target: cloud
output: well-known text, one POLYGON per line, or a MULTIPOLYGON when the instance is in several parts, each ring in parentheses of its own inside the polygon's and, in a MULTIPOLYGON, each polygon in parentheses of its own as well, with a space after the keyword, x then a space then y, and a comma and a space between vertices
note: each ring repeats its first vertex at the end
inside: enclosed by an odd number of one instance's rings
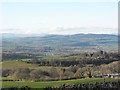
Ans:
POLYGON ((108 28, 94 27, 73 27, 67 28, 61 27, 53 28, 47 27, 45 28, 41 28, 37 29, 31 28, 33 29, 27 28, 29 29, 16 29, 12 28, 8 29, 2 29, 1 28, 0 33, 9 33, 24 34, 44 34, 42 33, 47 34, 74 34, 83 33, 88 34, 88 33, 103 34, 117 34, 118 33, 118 29, 116 28, 108 28))
POLYGON ((11 28, 9 29, 0 29, 0 33, 23 33, 23 30, 19 29, 15 29, 11 28))
POLYGON ((83 33, 87 34, 88 33, 103 34, 117 34, 118 33, 118 29, 116 28, 108 28, 94 27, 77 27, 67 28, 59 27, 55 29, 57 30, 53 33, 56 34, 72 34, 83 33))

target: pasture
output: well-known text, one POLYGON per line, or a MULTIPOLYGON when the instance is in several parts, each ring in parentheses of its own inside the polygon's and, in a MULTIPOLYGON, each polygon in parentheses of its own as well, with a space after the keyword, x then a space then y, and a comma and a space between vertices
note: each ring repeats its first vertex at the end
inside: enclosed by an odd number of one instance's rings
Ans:
MULTIPOLYGON (((62 85, 65 84, 75 84, 88 83, 103 82, 104 82, 104 78, 88 78, 84 79, 81 79, 67 80, 51 81, 47 81, 35 82, 29 82, 31 81, 27 82, 20 81, 16 81, 8 82, 10 81, 4 82, 2 82, 2 88, 17 87, 19 88, 24 86, 28 86, 32 88, 44 88, 49 86, 53 87, 57 87, 62 85)), ((117 79, 111 78, 106 78, 105 80, 106 82, 117 81, 117 79)))

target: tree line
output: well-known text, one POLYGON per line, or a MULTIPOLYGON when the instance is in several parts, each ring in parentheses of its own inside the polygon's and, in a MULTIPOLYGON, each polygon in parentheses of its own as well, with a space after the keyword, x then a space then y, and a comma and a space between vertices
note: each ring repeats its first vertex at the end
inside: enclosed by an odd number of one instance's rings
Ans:
POLYGON ((51 60, 44 58, 34 58, 29 61, 26 62, 29 63, 35 64, 41 66, 58 66, 67 67, 72 65, 72 66, 76 65, 80 65, 81 67, 87 64, 94 64, 96 66, 104 64, 108 64, 114 61, 118 61, 118 60, 120 57, 118 53, 109 53, 102 51, 98 51, 100 52, 93 53, 89 53, 77 54, 73 54, 68 56, 64 56, 56 58, 53 58, 53 60, 51 60))
POLYGON ((118 71, 118 65, 119 61, 114 62, 109 64, 106 64, 98 66, 91 65, 87 65, 83 67, 82 67, 78 65, 70 66, 66 68, 67 67, 56 67, 52 66, 47 69, 40 69, 38 68, 34 69, 28 68, 24 68, 20 67, 22 68, 7 69, 3 69, 2 71, 2 75, 3 77, 7 77, 10 76, 13 80, 17 81, 15 80, 24 81, 44 81, 59 80, 68 80, 73 79, 88 78, 86 77, 92 78, 94 75, 103 74, 120 73, 118 71))

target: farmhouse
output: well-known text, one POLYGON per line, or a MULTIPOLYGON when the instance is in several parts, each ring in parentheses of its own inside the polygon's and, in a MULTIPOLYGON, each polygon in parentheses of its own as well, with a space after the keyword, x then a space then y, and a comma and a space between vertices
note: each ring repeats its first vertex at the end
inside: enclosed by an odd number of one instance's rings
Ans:
POLYGON ((120 74, 109 74, 109 77, 112 78, 120 78, 120 74))
POLYGON ((118 74, 101 74, 93 76, 95 78, 120 78, 120 74, 116 73, 118 74))

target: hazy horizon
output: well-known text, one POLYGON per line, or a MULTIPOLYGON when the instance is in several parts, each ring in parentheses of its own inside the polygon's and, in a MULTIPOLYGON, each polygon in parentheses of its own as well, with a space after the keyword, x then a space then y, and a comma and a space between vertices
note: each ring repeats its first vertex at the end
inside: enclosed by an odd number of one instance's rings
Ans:
POLYGON ((59 28, 58 29, 59 32, 49 32, 41 33, 37 32, 39 33, 33 32, 34 33, 30 32, 32 33, 28 33, 14 32, 18 29, 6 29, 5 32, 0 32, 2 34, 8 34, 6 33, 11 34, 27 34, 25 35, 29 34, 27 35, 33 34, 37 35, 35 34, 42 34, 40 35, 45 34, 51 34, 62 35, 66 35, 79 34, 118 34, 118 29, 116 28, 107 28, 93 27, 88 28, 82 27, 76 28, 78 27, 74 28, 61 28, 63 27, 59 28), (86 30, 95 30, 93 31, 87 32, 89 31, 86 30), (101 30, 104 30, 104 32, 99 31, 101 30), (14 31, 11 31, 12 30, 14 31), (85 30, 87 31, 84 31, 85 30), (83 31, 85 32, 82 32, 83 31), (97 32, 98 31, 100 32, 97 32), (112 32, 109 32, 110 31, 112 32))

